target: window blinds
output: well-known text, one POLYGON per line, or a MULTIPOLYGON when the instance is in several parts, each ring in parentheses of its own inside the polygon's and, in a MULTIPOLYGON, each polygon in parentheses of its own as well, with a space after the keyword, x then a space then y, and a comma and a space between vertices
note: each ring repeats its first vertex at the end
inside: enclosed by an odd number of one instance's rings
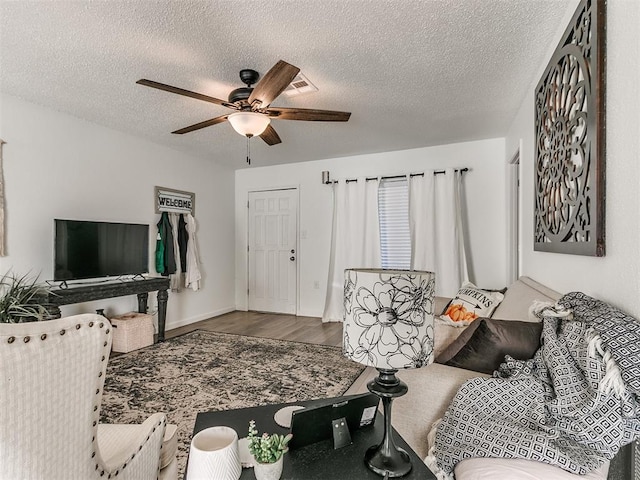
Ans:
POLYGON ((380 183, 378 194, 379 222, 380 234, 381 262, 382 268, 401 269, 409 269, 411 264, 411 241, 409 225, 408 185, 405 177, 397 179, 383 179, 380 183))

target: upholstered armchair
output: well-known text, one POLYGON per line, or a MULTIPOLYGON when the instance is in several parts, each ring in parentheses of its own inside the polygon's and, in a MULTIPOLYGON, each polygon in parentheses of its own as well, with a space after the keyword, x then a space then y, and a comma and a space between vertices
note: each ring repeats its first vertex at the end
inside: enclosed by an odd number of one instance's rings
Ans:
MULTIPOLYGON (((0 324, 0 480, 29 479, 130 479, 141 480, 158 478, 161 465, 161 449, 166 428, 165 414, 155 413, 140 425, 98 425, 105 374, 112 340, 111 324, 103 317, 91 313, 49 321, 17 324, 0 324)), ((169 477, 177 478, 177 474, 174 449, 172 458, 164 459, 163 464, 171 464, 163 473, 170 472, 169 477)))

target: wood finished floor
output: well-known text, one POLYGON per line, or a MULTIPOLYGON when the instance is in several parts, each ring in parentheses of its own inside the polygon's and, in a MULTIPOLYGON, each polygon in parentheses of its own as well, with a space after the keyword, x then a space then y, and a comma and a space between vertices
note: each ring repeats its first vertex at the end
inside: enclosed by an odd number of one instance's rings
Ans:
POLYGON ((256 312, 235 311, 223 315, 167 331, 164 338, 169 338, 187 333, 198 329, 243 335, 327 345, 342 346, 342 322, 323 323, 320 318, 256 312))

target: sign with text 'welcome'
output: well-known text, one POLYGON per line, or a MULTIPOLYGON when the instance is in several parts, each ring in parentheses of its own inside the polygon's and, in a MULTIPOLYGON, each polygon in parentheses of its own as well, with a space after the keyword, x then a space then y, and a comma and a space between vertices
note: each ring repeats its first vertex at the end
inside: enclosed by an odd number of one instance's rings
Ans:
POLYGON ((183 213, 190 213, 193 215, 195 211, 195 193, 183 191, 156 186, 155 189, 156 213, 168 212, 183 213))

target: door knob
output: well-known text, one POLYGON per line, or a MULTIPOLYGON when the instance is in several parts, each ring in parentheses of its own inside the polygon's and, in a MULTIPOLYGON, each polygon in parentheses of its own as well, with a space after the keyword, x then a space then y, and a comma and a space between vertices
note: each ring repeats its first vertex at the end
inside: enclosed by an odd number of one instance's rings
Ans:
POLYGON ((295 261, 295 257, 293 256, 291 256, 290 259, 291 261, 295 261))

